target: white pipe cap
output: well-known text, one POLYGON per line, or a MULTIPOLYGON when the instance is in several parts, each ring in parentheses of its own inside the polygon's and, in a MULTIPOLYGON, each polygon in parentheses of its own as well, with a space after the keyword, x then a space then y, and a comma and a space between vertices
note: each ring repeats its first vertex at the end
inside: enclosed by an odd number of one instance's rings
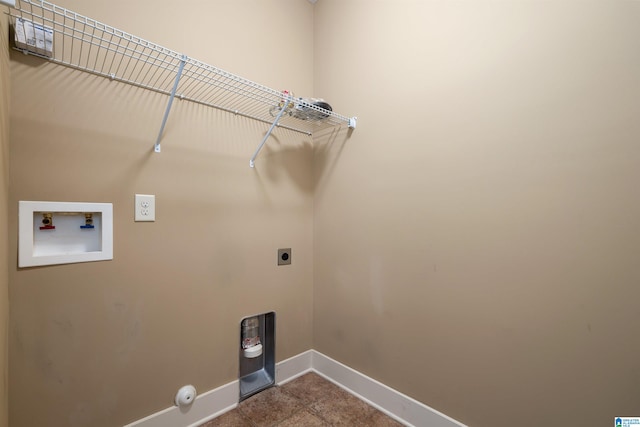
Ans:
POLYGON ((188 406, 192 404, 196 397, 196 390, 194 386, 190 385, 187 385, 180 388, 177 393, 175 397, 175 404, 180 407, 188 406))
POLYGON ((260 356, 262 353, 262 344, 257 344, 257 345, 244 349, 244 356, 247 358, 254 358, 260 356))

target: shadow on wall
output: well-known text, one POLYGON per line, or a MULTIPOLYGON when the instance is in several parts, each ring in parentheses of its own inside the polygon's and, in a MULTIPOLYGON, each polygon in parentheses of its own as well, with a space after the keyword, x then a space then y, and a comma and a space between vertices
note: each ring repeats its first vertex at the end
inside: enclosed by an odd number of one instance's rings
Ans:
POLYGON ((350 138, 354 130, 353 128, 338 127, 340 128, 330 128, 314 135, 314 149, 313 156, 314 178, 314 186, 318 186, 322 182, 323 178, 330 175, 335 167, 348 139, 350 138))
POLYGON ((342 126, 328 128, 313 134, 313 142, 306 140, 296 143, 288 141, 283 142, 279 135, 272 134, 257 159, 255 168, 259 175, 267 178, 271 181, 278 181, 283 179, 295 183, 301 190, 310 194, 314 193, 321 177, 329 175, 335 166, 347 141, 352 135, 353 129, 342 126), (262 162, 259 157, 263 157, 262 162), (261 175, 262 170, 265 174, 261 175))
MULTIPOLYGON (((294 184, 302 191, 308 194, 313 193, 313 177, 311 172, 313 165, 313 146, 311 141, 305 136, 300 137, 304 139, 294 143, 288 136, 272 134, 257 157, 254 169, 258 177, 272 182, 289 181, 294 184), (282 141, 286 138, 288 141, 282 141)), ((264 131, 263 136, 267 133, 264 131)))
POLYGON ((13 41, 15 38, 15 32, 12 24, 9 27, 9 42, 11 61, 15 61, 27 66, 34 68, 42 67, 49 63, 49 61, 45 59, 32 55, 26 54, 14 49, 15 45, 13 41))

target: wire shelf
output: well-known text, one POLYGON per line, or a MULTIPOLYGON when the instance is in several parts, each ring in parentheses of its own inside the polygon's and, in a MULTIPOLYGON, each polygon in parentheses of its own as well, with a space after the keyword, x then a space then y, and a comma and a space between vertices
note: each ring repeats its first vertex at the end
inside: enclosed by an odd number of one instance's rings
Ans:
POLYGON ((22 44, 17 43, 15 48, 29 54, 45 58, 55 63, 168 95, 170 99, 155 149, 159 151, 159 142, 174 97, 208 106, 291 130, 311 135, 316 131, 329 127, 347 125, 355 128, 355 119, 335 113, 317 100, 295 97, 289 93, 275 90, 220 69, 48 2, 36 0, 16 0, 16 4, 9 13, 15 20, 16 40, 20 35, 26 42, 22 44), (46 44, 47 33, 51 44, 46 44))

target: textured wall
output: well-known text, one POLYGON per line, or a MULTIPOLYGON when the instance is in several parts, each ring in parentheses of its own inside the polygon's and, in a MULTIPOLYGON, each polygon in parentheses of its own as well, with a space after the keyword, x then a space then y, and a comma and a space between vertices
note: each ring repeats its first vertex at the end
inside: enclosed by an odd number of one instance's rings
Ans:
POLYGON ((359 118, 358 127, 346 143, 346 133, 319 137, 315 146, 316 188, 314 211, 314 348, 473 427, 558 425, 609 426, 616 415, 639 414, 640 290, 640 200, 638 193, 640 150, 640 3, 628 1, 354 1, 322 0, 315 6, 315 91, 359 118))
POLYGON ((8 225, 9 175, 9 88, 10 84, 9 77, 10 73, 9 60, 8 25, 8 21, 4 6, 0 6, 0 231, 0 289, 0 427, 8 427, 8 336, 9 314, 8 271, 8 225))
MULTIPOLYGON (((113 261, 10 270, 11 321, 10 340, 11 425, 15 427, 42 425, 95 426, 122 425, 172 405, 176 391, 184 384, 194 384, 201 393, 238 378, 239 322, 243 316, 274 310, 277 314, 277 361, 311 349, 312 283, 312 150, 309 136, 278 129, 258 158, 256 169, 250 169, 247 162, 269 126, 186 102, 175 102, 163 138, 161 155, 151 152, 168 99, 164 96, 65 68, 14 52, 11 56, 11 111, 10 266, 16 266, 17 238, 17 204, 19 200, 111 202, 114 206, 114 257, 113 261), (156 223, 133 223, 134 193, 156 194, 156 223), (276 267, 277 248, 293 247, 293 265, 276 267)), ((269 86, 311 95, 313 9, 309 3, 296 0, 198 2, 181 9, 167 2, 118 0, 111 2, 62 1, 62 6, 269 86)))

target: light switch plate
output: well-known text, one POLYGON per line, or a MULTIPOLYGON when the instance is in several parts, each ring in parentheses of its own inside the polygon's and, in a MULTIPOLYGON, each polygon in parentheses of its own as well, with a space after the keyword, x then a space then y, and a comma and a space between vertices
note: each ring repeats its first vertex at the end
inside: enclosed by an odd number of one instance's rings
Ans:
POLYGON ((135 215, 134 217, 136 222, 151 222, 155 221, 155 195, 135 194, 135 215))

